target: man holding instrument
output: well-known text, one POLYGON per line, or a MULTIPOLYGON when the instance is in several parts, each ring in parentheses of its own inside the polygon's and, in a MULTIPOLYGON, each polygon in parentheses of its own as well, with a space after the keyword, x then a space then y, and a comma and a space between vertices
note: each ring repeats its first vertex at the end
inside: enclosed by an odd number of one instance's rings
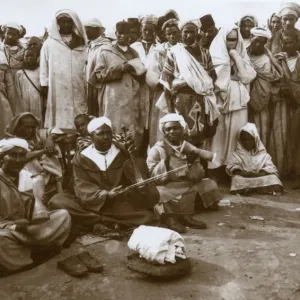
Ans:
POLYGON ((214 161, 216 154, 211 152, 199 149, 184 140, 187 124, 182 116, 174 113, 167 115, 160 119, 159 127, 164 136, 163 141, 157 142, 153 148, 149 151, 147 161, 151 176, 155 177, 160 174, 164 174, 180 167, 186 165, 188 167, 170 175, 165 176, 157 181, 157 188, 160 194, 160 200, 155 208, 162 217, 162 221, 171 229, 181 233, 187 231, 183 225, 190 227, 202 229, 206 228, 206 224, 200 221, 193 219, 192 216, 198 211, 204 208, 218 209, 218 201, 222 199, 217 185, 214 181, 205 177, 205 173, 199 159, 214 161))
POLYGON ((83 150, 76 153, 73 162, 74 190, 76 195, 64 194, 56 194, 50 201, 49 205, 52 209, 63 208, 67 209, 72 217, 73 223, 85 227, 90 227, 97 223, 116 224, 126 227, 131 227, 138 226, 142 224, 154 224, 156 221, 153 212, 153 207, 157 201, 154 203, 141 193, 129 194, 123 193, 124 189, 132 184, 125 171, 126 162, 129 160, 129 153, 135 150, 132 140, 127 141, 126 146, 113 141, 112 125, 110 120, 105 117, 101 117, 92 120, 88 125, 87 129, 92 139, 92 144, 83 150))

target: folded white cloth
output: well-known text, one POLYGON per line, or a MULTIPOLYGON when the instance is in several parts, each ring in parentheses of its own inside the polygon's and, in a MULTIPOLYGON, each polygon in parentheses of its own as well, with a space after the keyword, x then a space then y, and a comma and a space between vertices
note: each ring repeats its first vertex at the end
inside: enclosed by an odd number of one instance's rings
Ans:
POLYGON ((149 261, 154 262, 161 264, 165 264, 165 262, 176 263, 176 256, 185 259, 188 257, 185 254, 185 245, 183 237, 178 233, 174 231, 168 229, 156 227, 142 225, 136 229, 135 229, 128 243, 129 249, 139 253, 141 257, 149 261))

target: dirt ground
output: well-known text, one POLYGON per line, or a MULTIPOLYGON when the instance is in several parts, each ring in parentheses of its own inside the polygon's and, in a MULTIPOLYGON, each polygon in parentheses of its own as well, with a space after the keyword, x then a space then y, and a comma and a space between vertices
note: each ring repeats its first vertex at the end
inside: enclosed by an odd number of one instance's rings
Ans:
POLYGON ((187 246, 188 254, 192 262, 192 273, 185 277, 171 281, 155 281, 133 272, 126 268, 127 241, 117 241, 111 240, 85 247, 78 244, 74 244, 46 263, 28 271, 8 277, 0 279, 0 300, 99 300, 127 300, 131 299, 140 300, 283 300, 300 299, 300 234, 300 191, 292 191, 288 188, 286 193, 282 197, 260 196, 243 197, 230 195, 227 190, 223 190, 226 199, 230 200, 232 205, 228 207, 223 207, 217 212, 208 212, 198 217, 207 222, 209 228, 205 230, 188 229, 188 233, 184 235, 187 246), (105 266, 104 274, 91 274, 87 277, 82 279, 73 278, 57 269, 56 264, 58 260, 79 252, 86 248, 103 262, 105 266), (262 216, 265 221, 251 220, 249 216, 262 216))

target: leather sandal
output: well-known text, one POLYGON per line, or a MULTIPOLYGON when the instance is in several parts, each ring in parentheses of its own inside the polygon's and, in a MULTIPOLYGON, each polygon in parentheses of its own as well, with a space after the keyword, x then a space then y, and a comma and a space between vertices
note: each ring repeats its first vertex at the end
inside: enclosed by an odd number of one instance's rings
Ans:
POLYGON ((180 221, 186 226, 196 229, 206 229, 207 227, 207 225, 202 221, 197 220, 192 217, 193 216, 186 215, 185 216, 181 216, 180 221))
POLYGON ((167 227, 168 228, 175 231, 179 233, 186 233, 186 228, 177 220, 174 217, 170 216, 165 216, 163 221, 164 223, 167 227))
POLYGON ((87 275, 88 274, 88 270, 87 268, 78 257, 77 255, 73 255, 63 260, 57 262, 57 267, 68 274, 75 277, 83 277, 87 275))
POLYGON ((83 263, 88 270, 90 272, 99 273, 103 272, 103 266, 100 262, 99 260, 92 256, 89 252, 85 251, 77 255, 78 259, 83 263))

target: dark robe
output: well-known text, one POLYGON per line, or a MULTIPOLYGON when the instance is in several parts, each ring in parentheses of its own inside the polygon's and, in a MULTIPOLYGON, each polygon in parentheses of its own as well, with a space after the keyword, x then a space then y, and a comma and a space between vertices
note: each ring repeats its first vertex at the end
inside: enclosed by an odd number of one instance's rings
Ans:
POLYGON ((131 185, 124 173, 124 164, 128 159, 126 152, 121 150, 109 166, 106 171, 101 171, 97 165, 93 161, 81 154, 81 152, 77 152, 72 162, 73 166, 74 191, 76 195, 64 194, 57 194, 51 199, 49 205, 52 209, 63 208, 67 209, 75 223, 81 226, 90 226, 99 223, 115 223, 130 227, 145 224, 151 224, 155 223, 154 215, 148 203, 141 196, 141 199, 134 199, 121 195, 111 200, 107 196, 112 189, 121 185, 125 187, 131 185), (137 201, 145 202, 144 210, 138 208, 133 204, 137 201))

